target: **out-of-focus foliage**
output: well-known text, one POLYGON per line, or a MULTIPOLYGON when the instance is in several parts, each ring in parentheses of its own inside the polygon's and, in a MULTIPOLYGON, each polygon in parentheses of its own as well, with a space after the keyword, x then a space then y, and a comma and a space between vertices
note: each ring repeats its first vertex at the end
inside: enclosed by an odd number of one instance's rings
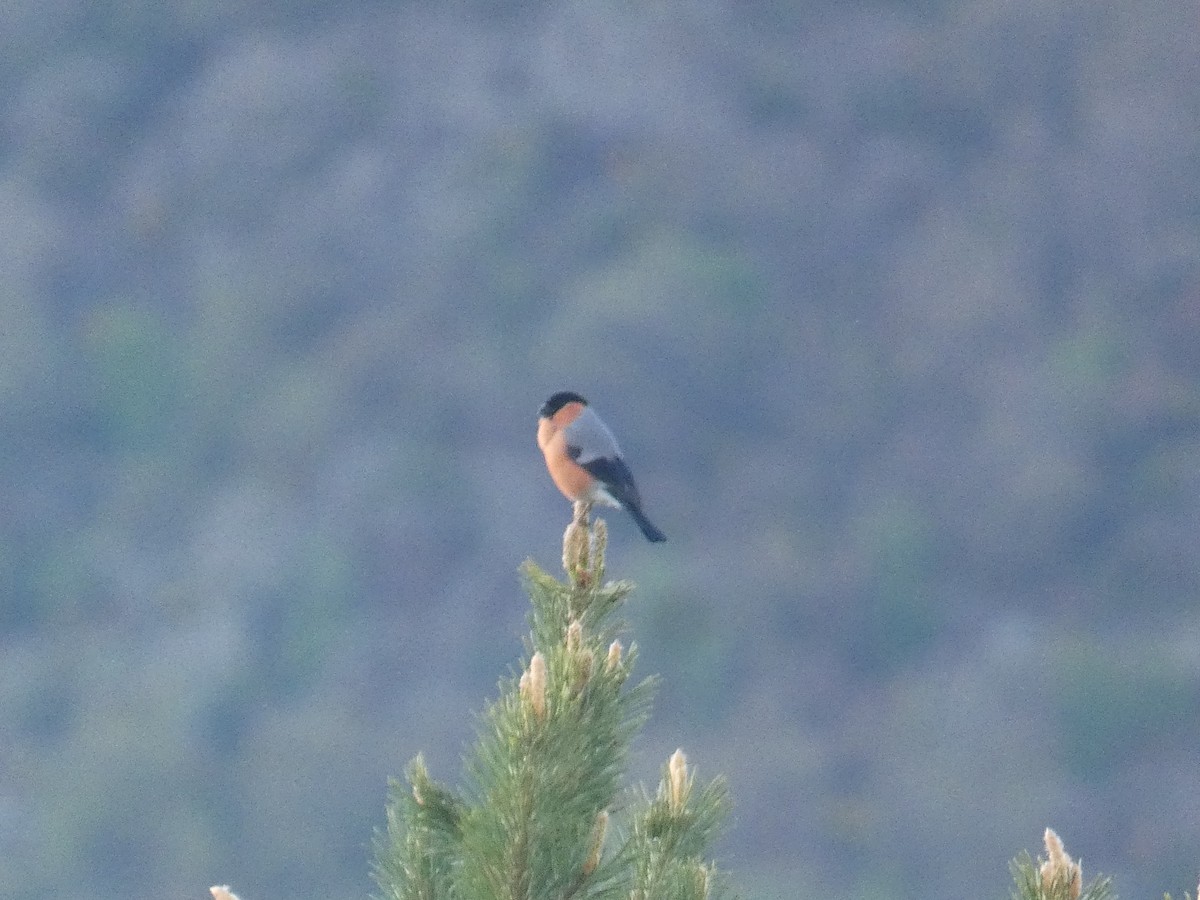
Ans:
POLYGON ((1003 894, 1006 859, 1050 820, 1133 897, 1190 887, 1200 835, 1198 596, 1200 589, 1200 107, 1194 13, 1184 4, 1095 2, 583 4, 198 3, 8 4, 0 37, 0 723, 0 896, 18 899, 186 896, 228 880, 246 897, 361 897, 370 891, 367 844, 382 815, 385 784, 418 749, 453 759, 522 619, 515 567, 528 554, 550 563, 568 510, 542 473, 532 437, 535 407, 557 388, 583 391, 619 433, 653 515, 672 541, 653 550, 615 516, 609 569, 642 585, 632 616, 646 669, 664 675, 658 717, 644 738, 643 780, 679 741, 729 776, 737 814, 720 859, 757 895, 961 897, 963 881, 1003 894))

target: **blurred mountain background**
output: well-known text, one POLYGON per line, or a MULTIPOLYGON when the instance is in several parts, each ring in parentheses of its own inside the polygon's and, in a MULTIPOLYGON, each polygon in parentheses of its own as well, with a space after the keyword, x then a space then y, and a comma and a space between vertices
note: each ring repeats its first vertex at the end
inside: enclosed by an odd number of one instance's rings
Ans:
POLYGON ((519 654, 527 604, 516 570, 527 555, 555 570, 568 513, 534 447, 535 409, 555 389, 582 391, 616 430, 667 545, 650 547, 622 514, 610 514, 609 574, 639 582, 629 613, 643 674, 661 673, 663 684, 632 775, 648 782, 678 745, 706 776, 728 774, 736 806, 719 858, 749 897, 941 900, 1008 895, 1007 861, 1053 825, 1090 874, 1110 873, 1127 899, 1192 889, 1200 862, 1200 22, 1191 3, 1027 0, 872 2, 225 2, 9 2, 0 35, 0 895, 13 900, 192 899, 227 881, 249 900, 368 897, 371 832, 382 824, 386 779, 424 750, 436 777, 456 782, 475 713, 519 654))

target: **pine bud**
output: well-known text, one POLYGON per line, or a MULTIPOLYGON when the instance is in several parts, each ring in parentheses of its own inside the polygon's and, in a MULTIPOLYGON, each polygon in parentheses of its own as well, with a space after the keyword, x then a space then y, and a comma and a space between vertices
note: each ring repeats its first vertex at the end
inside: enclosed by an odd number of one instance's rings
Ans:
POLYGON ((672 813, 677 815, 682 812, 690 795, 691 779, 688 772, 686 757, 681 749, 677 749, 674 754, 670 757, 668 765, 668 795, 669 807, 672 813))
POLYGON ((424 806, 426 801, 424 788, 431 784, 422 754, 418 754, 411 762, 407 775, 414 799, 419 806, 424 806))
POLYGON ((568 626, 566 638, 566 644, 568 652, 573 653, 578 652, 582 644, 582 623, 578 620, 572 620, 568 626))
POLYGON ((519 690, 521 695, 532 708, 535 718, 540 722, 544 720, 546 713, 546 687, 547 677, 545 659, 541 652, 536 652, 530 660, 529 668, 521 677, 519 684, 519 690))
POLYGON ((614 640, 609 646, 606 662, 606 671, 611 674, 617 671, 621 665, 623 648, 620 640, 614 640))
POLYGON ((588 521, 592 506, 591 500, 576 500, 573 506, 573 519, 575 523, 581 525, 586 532, 589 523, 588 521))
POLYGON ((1069 857, 1059 836, 1052 829, 1047 828, 1044 835, 1044 841, 1047 853, 1047 858, 1040 868, 1043 891, 1049 896, 1053 885, 1057 883, 1066 884, 1070 900, 1078 900, 1081 892, 1082 880, 1081 865, 1069 857))
POLYGON ((599 864, 602 855, 609 817, 607 810, 601 810, 597 815, 591 834, 589 844, 589 852, 582 869, 584 876, 588 876, 592 874, 599 864))
POLYGON ((586 525, 581 525, 577 517, 567 527, 564 533, 563 546, 563 567, 569 578, 574 581, 586 564, 587 534, 586 525))

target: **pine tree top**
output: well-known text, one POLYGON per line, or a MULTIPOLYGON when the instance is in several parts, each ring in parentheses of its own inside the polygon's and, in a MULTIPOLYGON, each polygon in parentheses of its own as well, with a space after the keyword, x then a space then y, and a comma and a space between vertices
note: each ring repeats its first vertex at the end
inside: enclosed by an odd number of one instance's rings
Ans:
POLYGON ((464 786, 457 790, 433 782, 420 755, 408 766, 407 785, 393 781, 387 809, 387 829, 376 841, 376 880, 386 900, 564 900, 568 898, 717 898, 724 890, 715 866, 706 859, 728 805, 725 783, 720 778, 698 788, 682 750, 670 757, 656 793, 622 787, 631 742, 649 714, 653 679, 629 684, 637 647, 625 648, 620 639, 627 627, 617 614, 634 586, 605 580, 606 525, 590 521, 590 505, 578 503, 563 540, 563 582, 528 561, 521 570, 531 604, 525 650, 516 673, 500 679, 498 695, 479 716, 477 741, 466 758, 464 786))

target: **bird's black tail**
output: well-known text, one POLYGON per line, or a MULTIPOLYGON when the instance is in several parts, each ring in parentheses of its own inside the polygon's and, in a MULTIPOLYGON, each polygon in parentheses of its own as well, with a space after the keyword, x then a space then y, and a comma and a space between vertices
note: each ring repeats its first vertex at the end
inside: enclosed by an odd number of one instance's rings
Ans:
POLYGON ((625 507, 649 542, 662 542, 666 541, 666 536, 647 519, 637 504, 631 503, 626 503, 625 507))

